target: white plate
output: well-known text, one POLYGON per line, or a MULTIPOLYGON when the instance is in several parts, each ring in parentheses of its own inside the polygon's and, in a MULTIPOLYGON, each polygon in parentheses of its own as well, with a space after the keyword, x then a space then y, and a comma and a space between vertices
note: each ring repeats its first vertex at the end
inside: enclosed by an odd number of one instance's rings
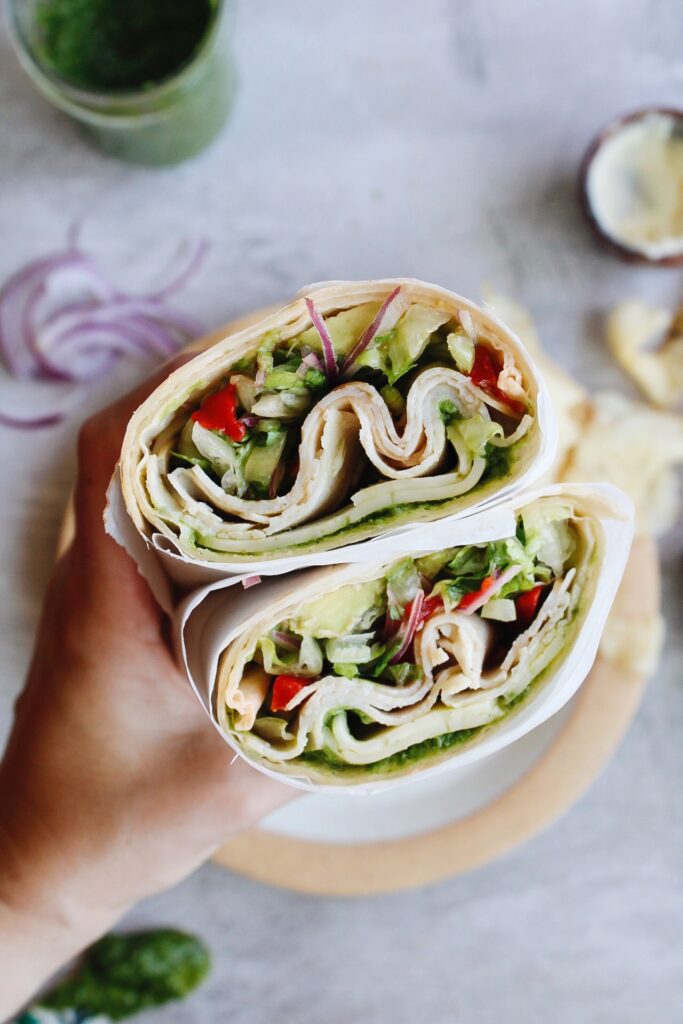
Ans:
POLYGON ((350 844, 394 840, 427 833, 463 818, 489 804, 525 775, 541 754, 550 747, 571 711, 572 701, 553 717, 512 744, 484 759, 433 777, 420 780, 367 797, 317 794, 303 796, 268 816, 261 824, 261 829, 289 838, 313 842, 350 844))

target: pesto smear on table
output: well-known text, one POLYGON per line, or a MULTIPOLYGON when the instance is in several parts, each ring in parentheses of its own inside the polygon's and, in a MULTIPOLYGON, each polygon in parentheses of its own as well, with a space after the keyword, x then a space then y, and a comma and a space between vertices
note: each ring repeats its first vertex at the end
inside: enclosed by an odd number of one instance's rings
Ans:
MULTIPOLYGON (((41 1006, 60 1011, 75 1011, 81 1021, 102 1015, 113 1021, 125 1019, 143 1010, 185 997, 204 980, 210 969, 210 955, 201 942, 193 936, 174 929, 161 929, 127 935, 111 934, 104 937, 88 950, 79 969, 40 1000, 41 1006)), ((35 1019, 29 1009, 18 1024, 26 1024, 35 1019)))

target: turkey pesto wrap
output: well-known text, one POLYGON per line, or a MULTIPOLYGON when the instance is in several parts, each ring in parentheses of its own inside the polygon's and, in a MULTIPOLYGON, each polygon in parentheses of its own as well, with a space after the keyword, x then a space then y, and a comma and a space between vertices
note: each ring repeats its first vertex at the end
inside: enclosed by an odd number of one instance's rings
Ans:
POLYGON ((571 696, 589 670, 628 552, 632 528, 628 501, 611 487, 552 487, 514 506, 513 528, 495 539, 372 564, 315 571, 292 581, 276 581, 252 606, 252 613, 241 619, 226 601, 227 591, 213 591, 199 633, 206 656, 199 674, 186 659, 195 688, 208 694, 211 715, 230 743, 252 764, 300 784, 351 785, 395 779, 453 758, 473 759, 512 740, 554 713, 571 696))
POLYGON ((228 566, 324 551, 374 537, 406 524, 437 519, 484 503, 530 474, 544 447, 544 430, 539 417, 539 386, 532 365, 517 340, 495 319, 466 300, 435 286, 405 280, 321 284, 259 323, 222 340, 173 373, 134 414, 127 431, 121 458, 121 480, 126 506, 139 531, 190 561, 228 566))

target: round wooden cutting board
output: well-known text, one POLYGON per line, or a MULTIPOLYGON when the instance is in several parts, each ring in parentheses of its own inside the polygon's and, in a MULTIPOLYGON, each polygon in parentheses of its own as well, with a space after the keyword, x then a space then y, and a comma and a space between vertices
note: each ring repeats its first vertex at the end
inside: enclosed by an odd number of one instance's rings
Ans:
MULTIPOLYGON (((406 819, 414 812, 413 784, 396 789, 389 808, 383 807, 384 826, 370 839, 367 830, 354 828, 354 808, 347 797, 303 796, 278 813, 278 829, 268 821, 235 837, 215 854, 216 863, 258 881, 313 894, 354 896, 393 891, 423 885, 479 867, 531 838, 563 814, 600 774, 633 720, 646 685, 646 672, 630 665, 624 652, 612 653, 611 661, 602 650, 591 672, 566 711, 559 713, 543 745, 530 749, 531 763, 511 777, 507 787, 499 776, 493 797, 482 773, 487 771, 489 784, 495 761, 504 751, 480 762, 476 769, 455 782, 468 790, 465 813, 446 788, 431 794, 432 803, 445 803, 437 825, 417 832, 406 819), (310 811, 313 817, 321 799, 329 801, 325 816, 334 818, 336 799, 348 801, 332 838, 316 834, 315 821, 303 830, 286 817, 294 812, 300 823, 303 801, 319 801, 310 811)), ((626 571, 610 617, 620 620, 620 635, 629 635, 629 624, 640 630, 645 622, 656 630, 659 620, 660 587, 656 546, 650 538, 636 538, 626 571)), ((195 352, 263 317, 268 310, 241 319, 191 346, 195 352)), ((63 552, 74 534, 71 511, 66 514, 58 548, 63 552)), ((366 823, 374 802, 384 799, 380 796, 353 799, 372 802, 356 806, 366 823)), ((512 746, 530 742, 526 736, 512 746)))

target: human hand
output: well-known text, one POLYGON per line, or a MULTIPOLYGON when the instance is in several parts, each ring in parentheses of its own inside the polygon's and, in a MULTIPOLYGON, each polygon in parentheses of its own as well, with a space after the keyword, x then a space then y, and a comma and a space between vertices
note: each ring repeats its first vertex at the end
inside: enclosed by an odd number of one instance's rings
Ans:
POLYGON ((50 972, 106 930, 136 901, 175 883, 197 868, 226 837, 252 824, 292 796, 292 790, 260 775, 240 760, 233 762, 231 751, 215 731, 172 657, 165 633, 166 620, 128 554, 105 534, 102 519, 106 492, 129 416, 157 382, 158 378, 86 422, 79 439, 79 471, 75 494, 76 539, 58 562, 48 588, 27 683, 17 703, 15 721, 0 769, 0 946, 12 933, 13 977, 0 987, 0 1019, 27 998, 50 972))

